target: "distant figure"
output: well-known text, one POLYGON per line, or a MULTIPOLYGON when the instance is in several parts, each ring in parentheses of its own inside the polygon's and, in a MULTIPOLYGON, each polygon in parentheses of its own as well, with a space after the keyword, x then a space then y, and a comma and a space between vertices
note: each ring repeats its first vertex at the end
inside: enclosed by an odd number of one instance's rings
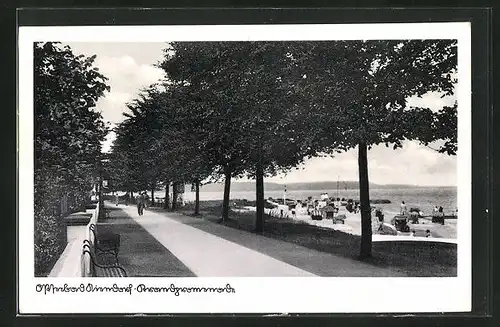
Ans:
POLYGON ((117 193, 115 196, 115 203, 117 207, 119 204, 119 196, 117 193))
POLYGON ((440 206, 438 210, 439 212, 439 216, 444 216, 444 211, 442 206, 440 206))
POLYGON ((137 207, 138 215, 140 216, 141 213, 140 212, 141 208, 140 210, 141 203, 140 205, 141 200, 140 198, 141 194, 139 193, 135 198, 136 205, 137 207))
POLYGON ((438 214, 438 210, 439 212, 438 206, 435 206, 433 210, 433 216, 437 216, 438 214))
POLYGON ((426 230, 426 235, 425 236, 426 238, 431 237, 431 234, 429 229, 426 230))
POLYGON ((401 208, 400 212, 402 215, 406 215, 407 213, 407 209, 406 205, 404 201, 403 200, 401 204, 401 208))
POLYGON ((378 230, 379 231, 383 231, 384 220, 384 216, 383 212, 379 209, 376 209, 375 214, 375 215, 378 219, 380 224, 378 230))
POLYGON ((294 218, 296 218, 296 208, 292 208, 291 211, 293 219, 294 218))
POLYGON ((145 203, 145 200, 144 193, 139 193, 139 194, 136 199, 136 202, 139 216, 141 216, 143 215, 143 211, 145 203))
POLYGON ((413 230, 410 235, 410 236, 415 237, 415 231, 413 230))

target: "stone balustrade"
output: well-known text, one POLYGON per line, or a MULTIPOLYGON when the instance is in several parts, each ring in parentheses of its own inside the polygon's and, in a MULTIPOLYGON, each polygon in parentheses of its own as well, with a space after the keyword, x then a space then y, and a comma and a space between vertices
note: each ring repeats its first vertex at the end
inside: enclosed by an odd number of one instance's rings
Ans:
POLYGON ((89 206, 86 210, 70 214, 63 219, 66 224, 67 232, 67 244, 65 249, 56 263, 48 276, 51 277, 81 277, 86 275, 82 268, 89 265, 82 265, 82 250, 83 240, 91 237, 89 229, 90 224, 96 224, 99 214, 99 206, 95 204, 95 207, 89 206))

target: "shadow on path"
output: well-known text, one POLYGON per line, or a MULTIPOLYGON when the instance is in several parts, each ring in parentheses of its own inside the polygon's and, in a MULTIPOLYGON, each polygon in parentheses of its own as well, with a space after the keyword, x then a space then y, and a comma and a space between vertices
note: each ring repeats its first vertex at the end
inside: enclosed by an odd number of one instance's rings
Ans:
POLYGON ((182 223, 261 253, 322 277, 387 277, 406 276, 406 274, 392 267, 381 267, 332 254, 315 250, 296 244, 259 235, 228 227, 215 223, 207 217, 195 217, 186 216, 181 213, 168 212, 155 208, 147 209, 162 214, 182 223))
POLYGON ((109 211, 109 218, 100 219, 97 227, 98 231, 110 231, 120 234, 121 240, 119 258, 120 265, 124 267, 129 277, 195 277, 194 273, 189 270, 182 262, 160 243, 148 232, 138 224, 123 211, 118 207, 106 207, 109 211))

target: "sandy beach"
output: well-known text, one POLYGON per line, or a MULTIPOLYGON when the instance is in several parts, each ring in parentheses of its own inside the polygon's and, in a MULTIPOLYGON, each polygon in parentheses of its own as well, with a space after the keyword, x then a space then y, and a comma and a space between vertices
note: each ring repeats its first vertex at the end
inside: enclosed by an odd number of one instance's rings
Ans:
MULTIPOLYGON (((345 215, 344 224, 340 223, 333 223, 331 219, 316 220, 312 220, 305 208, 298 209, 294 217, 283 205, 278 209, 265 209, 265 213, 273 215, 283 207, 284 213, 286 218, 304 222, 308 224, 324 228, 332 229, 355 235, 361 235, 361 213, 349 213, 344 207, 340 207, 338 215, 345 215)), ((427 218, 419 218, 419 224, 415 224, 407 223, 411 231, 415 231, 415 235, 414 239, 423 239, 427 240, 440 239, 450 239, 452 240, 457 238, 457 220, 453 219, 446 220, 444 225, 433 223, 427 218), (425 238, 426 229, 430 231, 431 237, 425 238)), ((395 240, 411 238, 411 233, 404 233, 398 231, 398 235, 385 235, 379 240, 387 240, 392 237, 395 240)), ((372 228, 374 236, 374 241, 378 240, 378 234, 379 222, 372 215, 372 228)), ((246 206, 238 209, 233 208, 232 211, 255 211, 256 207, 246 206)), ((385 219, 385 223, 389 224, 392 219, 396 214, 386 213, 385 219)))

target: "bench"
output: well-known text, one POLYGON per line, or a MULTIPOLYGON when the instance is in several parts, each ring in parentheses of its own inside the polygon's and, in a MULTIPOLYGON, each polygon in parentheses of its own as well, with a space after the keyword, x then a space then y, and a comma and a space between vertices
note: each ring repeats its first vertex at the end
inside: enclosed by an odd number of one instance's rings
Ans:
POLYGON ((89 240, 87 240, 87 239, 83 241, 83 249, 86 250, 91 251, 95 261, 99 264, 104 266, 109 265, 117 265, 119 264, 118 260, 118 256, 113 252, 112 251, 108 252, 102 252, 100 251, 96 252, 89 240))
POLYGON ((111 262, 99 262, 98 257, 95 252, 92 246, 87 245, 89 244, 83 244, 83 250, 82 257, 88 256, 89 258, 88 262, 90 263, 90 276, 95 277, 127 277, 126 270, 117 263, 111 262))
POLYGON ((110 232, 99 234, 96 230, 96 225, 92 223, 89 226, 89 230, 93 233, 94 242, 92 242, 92 246, 97 250, 103 252, 113 252, 117 255, 119 251, 120 241, 120 235, 115 233, 110 232))
POLYGON ((334 215, 332 219, 333 223, 336 224, 338 222, 342 222, 340 223, 345 224, 346 215, 345 214, 341 214, 339 215, 334 215))

